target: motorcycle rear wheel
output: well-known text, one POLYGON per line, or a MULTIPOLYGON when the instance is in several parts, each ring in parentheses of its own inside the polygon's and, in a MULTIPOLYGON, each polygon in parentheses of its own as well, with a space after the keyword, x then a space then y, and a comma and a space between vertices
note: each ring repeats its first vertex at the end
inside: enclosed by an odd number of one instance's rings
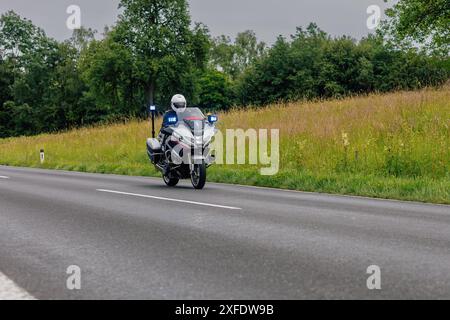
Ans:
POLYGON ((179 183, 179 179, 177 178, 171 178, 166 175, 163 175, 163 179, 166 185, 170 187, 174 187, 179 183))

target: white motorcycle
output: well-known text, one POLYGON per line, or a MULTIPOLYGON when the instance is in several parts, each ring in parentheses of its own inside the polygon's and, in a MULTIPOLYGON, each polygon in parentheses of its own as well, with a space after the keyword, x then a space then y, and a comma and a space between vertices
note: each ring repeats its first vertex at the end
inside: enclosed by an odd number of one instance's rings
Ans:
POLYGON ((215 124, 218 120, 217 116, 213 115, 205 117, 199 108, 187 108, 184 112, 168 117, 166 125, 161 130, 157 139, 155 138, 154 123, 154 118, 156 109, 151 107, 152 117, 152 134, 153 138, 147 140, 147 152, 151 161, 162 174, 166 185, 172 187, 176 186, 181 179, 190 179, 195 189, 203 189, 206 182, 207 168, 214 163, 215 157, 211 154, 210 145, 217 131, 215 124))

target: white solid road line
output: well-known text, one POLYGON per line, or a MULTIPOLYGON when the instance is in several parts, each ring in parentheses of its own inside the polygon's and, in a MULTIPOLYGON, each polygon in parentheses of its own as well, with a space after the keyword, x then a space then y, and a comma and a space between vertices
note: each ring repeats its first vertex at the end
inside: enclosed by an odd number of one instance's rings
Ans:
POLYGON ((198 202, 185 200, 176 199, 160 197, 147 195, 131 193, 117 191, 101 189, 97 189, 97 191, 107 193, 132 196, 146 198, 155 199, 159 200, 175 202, 191 204, 195 205, 213 207, 226 209, 233 210, 242 210, 242 208, 226 206, 207 203, 198 202))
POLYGON ((19 287, 11 280, 2 273, 0 271, 0 301, 3 300, 35 300, 35 298, 28 293, 26 291, 19 287))
POLYGON ((9 179, 9 177, 5 176, 0 176, 0 179, 9 179))

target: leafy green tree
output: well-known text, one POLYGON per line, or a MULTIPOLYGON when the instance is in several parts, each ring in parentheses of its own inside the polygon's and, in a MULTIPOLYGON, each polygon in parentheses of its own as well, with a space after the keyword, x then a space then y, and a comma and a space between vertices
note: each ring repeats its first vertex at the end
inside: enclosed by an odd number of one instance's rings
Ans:
POLYGON ((215 110, 223 110, 228 108, 233 105, 233 100, 232 83, 227 74, 225 74, 216 70, 207 70, 200 78, 198 82, 198 91, 199 101, 198 106, 204 109, 212 111, 215 110))
POLYGON ((11 69, 11 64, 5 61, 0 58, 0 138, 9 136, 12 134, 13 126, 12 122, 11 111, 6 105, 6 102, 10 101, 13 99, 10 88, 14 81, 14 71, 12 67, 11 69))
POLYGON ((290 74, 290 65, 288 59, 290 49, 290 45, 283 37, 279 37, 274 45, 269 51, 265 58, 257 61, 244 71, 243 75, 239 79, 237 87, 237 96, 240 103, 244 105, 254 104, 259 105, 279 100, 288 95, 289 87, 291 83, 288 78, 290 74))
POLYGON ((99 41, 93 41, 88 48, 82 52, 79 63, 79 69, 82 79, 87 85, 88 89, 85 93, 84 99, 93 107, 86 111, 84 122, 90 123, 121 116, 138 116, 140 103, 143 103, 142 99, 135 99, 140 94, 144 94, 135 88, 135 61, 132 56, 130 51, 123 45, 114 41, 112 32, 106 39, 99 41))
POLYGON ((51 71, 50 76, 50 81, 47 88, 44 93, 44 101, 42 109, 42 114, 41 118, 44 123, 53 124, 47 126, 46 131, 53 131, 77 126, 83 122, 83 116, 86 109, 90 107, 81 103, 81 99, 84 91, 87 90, 85 83, 82 80, 78 68, 77 61, 79 53, 77 48, 76 48, 65 42, 58 45, 58 61, 55 66, 51 71))
POLYGON ((214 38, 212 44, 210 58, 210 63, 212 68, 219 70, 224 72, 232 77, 236 77, 236 72, 234 64, 234 46, 230 37, 229 36, 221 35, 221 36, 214 38))
POLYGON ((1 59, 0 57, 0 108, 5 102, 10 100, 12 99, 11 86, 12 85, 14 81, 15 75, 14 65, 10 61, 1 59))
POLYGON ((25 68, 32 64, 39 62, 51 63, 54 61, 52 56, 55 52, 57 48, 57 42, 47 37, 43 30, 33 25, 31 21, 21 17, 12 11, 10 11, 0 16, 0 54, 3 59, 11 59, 20 67, 25 68), (39 61, 40 59, 44 61, 39 61))
POLYGON ((201 23, 196 23, 194 28, 192 32, 191 39, 189 43, 190 46, 189 51, 192 52, 194 59, 194 63, 197 70, 203 71, 207 69, 209 58, 210 60, 210 52, 212 45, 211 36, 210 38, 209 30, 207 26, 201 23))
POLYGON ((297 33, 288 41, 280 37, 264 57, 258 60, 247 69, 237 83, 237 90, 239 101, 245 105, 254 104, 259 105, 288 100, 309 99, 328 97, 341 97, 352 94, 366 93, 376 91, 386 91, 402 89, 413 89, 441 84, 449 78, 449 71, 442 65, 449 60, 430 56, 413 48, 395 49, 385 44, 384 40, 379 35, 371 36, 358 42, 348 37, 331 38, 314 24, 310 24, 306 30, 298 28, 297 33))
POLYGON ((144 87, 148 103, 152 105, 155 101, 157 90, 163 88, 159 83, 161 78, 165 77, 165 84, 174 84, 186 77, 192 70, 194 58, 191 45, 192 35, 190 28, 191 23, 186 0, 121 0, 119 7, 123 9, 117 27, 116 40, 127 47, 135 60, 138 72, 136 75, 137 79, 144 87))
POLYGON ((238 33, 234 42, 233 43, 230 37, 223 35, 218 37, 213 40, 213 45, 211 51, 211 66, 226 73, 228 75, 233 79, 237 79, 249 65, 253 63, 264 54, 266 47, 265 43, 261 42, 258 42, 256 35, 253 31, 249 30, 244 32, 238 33))
POLYGON ((15 71, 14 76, 14 81, 10 86, 11 90, 12 102, 8 104, 7 108, 13 114, 14 124, 14 134, 33 133, 37 132, 39 128, 45 126, 43 122, 39 118, 43 113, 44 96, 51 78, 50 75, 52 70, 58 62, 57 52, 58 48, 57 42, 46 37, 45 33, 40 29, 34 26, 29 20, 25 19, 10 11, 0 17, 0 48, 2 59, 6 60, 12 67, 15 71), (31 118, 25 121, 25 114, 31 118))
POLYGON ((280 36, 275 44, 262 58, 258 60, 246 70, 238 82, 237 87, 238 96, 241 103, 246 104, 263 104, 285 100, 294 100, 302 98, 312 98, 317 97, 320 93, 318 87, 318 80, 321 68, 321 61, 324 49, 328 36, 313 23, 305 30, 298 28, 296 34, 291 37, 291 42, 280 36))
POLYGON ((10 94, 10 101, 3 104, 3 110, 7 110, 11 117, 9 135, 32 134, 47 131, 53 131, 69 127, 78 123, 76 106, 82 94, 83 87, 79 79, 76 65, 77 51, 67 43, 60 43, 46 36, 44 32, 35 26, 28 20, 22 18, 13 12, 8 12, 0 17, 0 41, 1 57, 13 72, 13 80, 9 82, 10 94))
POLYGON ((235 41, 235 62, 237 70, 239 74, 252 63, 257 59, 263 55, 267 45, 263 42, 258 42, 255 32, 250 30, 248 30, 237 34, 235 41))
POLYGON ((286 78, 287 83, 284 85, 287 91, 280 99, 286 100, 293 100, 305 98, 314 98, 323 95, 323 89, 320 88, 321 84, 319 79, 322 71, 322 67, 326 47, 330 42, 329 36, 315 24, 311 22, 305 30, 301 28, 297 28, 296 34, 291 37, 292 42, 290 43, 288 53, 285 57, 288 64, 288 74, 286 78))
POLYGON ((69 44, 76 49, 78 53, 80 53, 84 50, 87 49, 88 45, 94 40, 95 40, 95 36, 97 33, 97 31, 90 28, 86 28, 82 26, 80 27, 82 28, 73 30, 73 33, 71 37, 68 41, 69 44))
POLYGON ((398 44, 405 43, 412 45, 419 43, 423 45, 429 50, 444 56, 448 56, 450 47, 450 5, 448 0, 401 0, 385 12, 390 19, 386 22, 385 29, 389 35, 393 37, 393 42, 398 44))

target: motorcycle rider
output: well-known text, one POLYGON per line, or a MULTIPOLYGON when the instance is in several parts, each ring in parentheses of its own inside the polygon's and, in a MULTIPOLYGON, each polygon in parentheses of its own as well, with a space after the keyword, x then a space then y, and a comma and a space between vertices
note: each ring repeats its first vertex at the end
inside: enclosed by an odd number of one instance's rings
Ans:
MULTIPOLYGON (((185 111, 187 107, 187 103, 186 99, 183 95, 179 94, 177 94, 172 97, 171 102, 171 109, 164 113, 161 131, 162 135, 163 133, 162 143, 160 144, 164 145, 165 141, 168 136, 170 136, 170 133, 165 131, 165 129, 169 127, 171 124, 169 121, 170 118, 176 117, 185 111)), ((167 163, 164 169, 166 175, 167 174, 169 173, 169 168, 171 167, 167 163)))
POLYGON ((184 96, 180 94, 179 94, 172 96, 171 102, 171 106, 172 110, 167 111, 164 115, 163 119, 162 128, 166 127, 170 125, 168 119, 172 117, 176 117, 179 113, 181 113, 185 111, 187 107, 187 102, 184 96))

